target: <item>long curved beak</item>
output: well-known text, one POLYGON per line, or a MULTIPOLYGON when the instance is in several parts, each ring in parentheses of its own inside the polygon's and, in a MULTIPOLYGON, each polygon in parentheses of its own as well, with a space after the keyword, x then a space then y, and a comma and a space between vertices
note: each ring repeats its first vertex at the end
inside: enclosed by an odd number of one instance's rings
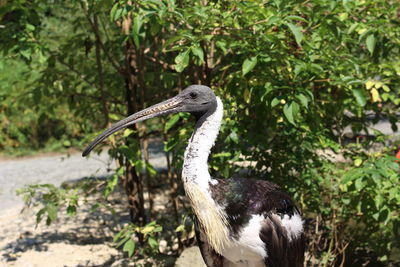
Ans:
POLYGON ((96 137, 85 149, 82 154, 83 157, 87 156, 98 144, 108 137, 114 133, 131 125, 151 118, 171 113, 178 112, 177 108, 181 105, 182 100, 177 96, 170 99, 155 105, 133 114, 126 118, 114 124, 108 129, 96 137))

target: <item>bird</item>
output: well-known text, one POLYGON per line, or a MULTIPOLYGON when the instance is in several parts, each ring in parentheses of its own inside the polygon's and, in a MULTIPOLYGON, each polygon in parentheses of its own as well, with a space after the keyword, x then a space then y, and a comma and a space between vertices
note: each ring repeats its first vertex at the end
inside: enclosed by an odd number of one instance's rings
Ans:
POLYGON ((239 178, 221 179, 212 177, 208 169, 208 158, 217 138, 223 118, 223 103, 210 87, 202 85, 191 85, 172 98, 138 112, 116 123, 95 138, 83 151, 82 156, 87 156, 95 146, 112 134, 131 125, 154 117, 181 112, 188 112, 195 117, 196 123, 192 134, 185 150, 181 176, 185 192, 191 204, 195 219, 195 226, 196 238, 205 264, 209 267, 292 267, 303 266, 305 245, 303 220, 300 211, 292 199, 277 185, 269 181, 247 178, 239 178))

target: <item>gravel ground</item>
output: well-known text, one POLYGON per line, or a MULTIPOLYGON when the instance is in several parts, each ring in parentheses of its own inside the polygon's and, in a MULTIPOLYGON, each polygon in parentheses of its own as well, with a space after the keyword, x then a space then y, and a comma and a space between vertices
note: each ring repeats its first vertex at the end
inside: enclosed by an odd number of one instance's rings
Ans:
MULTIPOLYGON (((36 227, 35 216, 36 208, 25 209, 21 214, 23 203, 21 197, 17 196, 15 191, 27 184, 50 183, 58 186, 66 181, 73 181, 92 176, 103 177, 112 172, 116 164, 109 158, 106 151, 97 156, 94 152, 89 158, 82 158, 79 152, 67 155, 50 155, 16 159, 8 158, 0 159, 0 215, 0 266, 31 267, 38 266, 42 267, 87 266, 129 266, 133 263, 123 257, 122 253, 113 247, 112 238, 114 234, 129 217, 126 208, 125 201, 117 200, 115 206, 118 216, 112 214, 106 210, 101 210, 94 212, 89 211, 92 203, 80 203, 80 211, 77 216, 71 218, 61 213, 57 221, 50 226, 46 226, 43 222, 36 227)), ((165 157, 162 152, 162 145, 157 144, 150 147, 151 158, 150 163, 157 169, 163 169, 166 165, 165 157)), ((155 200, 158 206, 165 207, 166 203, 156 199, 155 200)))
MULTIPOLYGON (((78 180, 82 178, 92 176, 101 177, 111 173, 115 167, 115 163, 108 156, 105 151, 99 155, 93 153, 87 158, 82 158, 79 152, 67 155, 41 156, 39 157, 5 160, 0 161, 0 210, 4 211, 10 208, 21 208, 23 204, 22 198, 16 195, 16 190, 28 184, 39 184, 50 183, 59 186, 62 182, 74 180, 78 180)), ((162 147, 161 143, 150 146, 151 157, 150 162, 156 169, 165 168, 166 164, 166 160, 164 155, 161 151, 162 147)))
POLYGON ((82 157, 77 153, 70 155, 44 156, 25 159, 7 160, 0 163, 0 210, 5 210, 9 208, 22 207, 23 203, 22 198, 16 195, 16 190, 28 184, 49 183, 59 186, 64 181, 74 180, 89 176, 104 176, 108 174, 112 168, 115 168, 115 164, 108 157, 107 152, 100 155, 94 155, 87 159, 82 157))

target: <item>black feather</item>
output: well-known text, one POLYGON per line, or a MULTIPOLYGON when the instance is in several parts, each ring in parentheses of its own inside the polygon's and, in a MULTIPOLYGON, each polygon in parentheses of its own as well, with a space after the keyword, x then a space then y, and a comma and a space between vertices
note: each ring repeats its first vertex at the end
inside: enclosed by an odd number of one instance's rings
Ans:
POLYGON ((219 205, 223 206, 228 217, 230 232, 232 238, 238 238, 242 229, 246 226, 253 215, 263 215, 265 219, 262 224, 259 236, 264 243, 267 254, 265 261, 267 267, 280 266, 284 267, 287 266, 303 266, 304 256, 304 239, 302 235, 299 237, 290 241, 286 230, 276 218, 276 215, 282 218, 286 215, 291 216, 300 213, 295 204, 289 196, 275 184, 267 181, 237 178, 231 179, 217 179, 218 183, 214 185, 210 184, 211 193, 213 198, 219 205))

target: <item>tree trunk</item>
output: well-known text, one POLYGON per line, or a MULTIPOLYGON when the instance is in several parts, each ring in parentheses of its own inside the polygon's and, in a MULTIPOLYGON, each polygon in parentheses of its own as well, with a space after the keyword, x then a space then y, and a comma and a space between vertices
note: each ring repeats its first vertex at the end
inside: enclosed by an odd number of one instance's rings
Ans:
MULTIPOLYGON (((142 177, 137 172, 135 167, 126 159, 125 165, 126 169, 124 186, 128 199, 130 218, 132 222, 142 227, 146 222, 144 204, 144 191, 142 177)), ((137 65, 137 58, 134 43, 130 37, 126 42, 126 52, 125 56, 126 70, 125 86, 126 84, 126 99, 128 114, 132 114, 136 112, 140 109, 140 101, 137 96, 138 90, 138 81, 135 69, 137 65)), ((123 23, 122 29, 127 36, 128 36, 132 22, 129 15, 123 23)), ((128 127, 136 132, 136 124, 128 127)), ((137 132, 133 138, 139 139, 137 132)), ((128 137, 127 142, 128 147, 130 142, 128 137)), ((140 235, 138 239, 141 239, 140 235)))

